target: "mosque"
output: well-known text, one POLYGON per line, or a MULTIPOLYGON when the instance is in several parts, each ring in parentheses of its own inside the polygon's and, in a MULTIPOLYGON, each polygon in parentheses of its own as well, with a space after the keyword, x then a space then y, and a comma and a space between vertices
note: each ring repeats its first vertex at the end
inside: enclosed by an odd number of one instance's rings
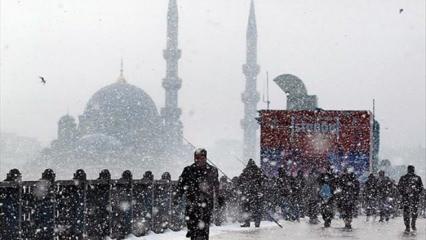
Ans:
MULTIPOLYGON (((41 168, 51 167, 60 175, 71 177, 73 172, 79 168, 84 168, 90 177, 96 176, 101 170, 107 168, 114 173, 120 173, 126 169, 142 172, 150 170, 158 175, 165 169, 170 170, 175 177, 191 157, 192 147, 183 141, 183 125, 181 121, 181 110, 178 105, 178 92, 183 82, 178 75, 178 62, 181 56, 181 51, 178 47, 178 10, 176 0, 169 0, 167 20, 167 46, 162 55, 166 61, 166 75, 162 82, 162 86, 165 91, 165 105, 159 111, 150 96, 142 89, 127 82, 124 76, 122 64, 118 79, 113 83, 102 88, 95 92, 86 105, 84 112, 76 118, 67 114, 58 120, 57 139, 52 141, 50 147, 44 149, 37 163, 41 168)), ((257 113, 256 107, 259 97, 256 91, 256 77, 259 71, 259 67, 256 62, 257 56, 257 36, 253 2, 252 0, 247 31, 247 62, 243 67, 243 72, 246 77, 246 89, 242 96, 242 100, 245 105, 245 116, 241 123, 244 131, 244 150, 253 151, 255 147, 257 125, 255 118, 257 113)), ((244 153, 245 158, 251 157, 244 153)))

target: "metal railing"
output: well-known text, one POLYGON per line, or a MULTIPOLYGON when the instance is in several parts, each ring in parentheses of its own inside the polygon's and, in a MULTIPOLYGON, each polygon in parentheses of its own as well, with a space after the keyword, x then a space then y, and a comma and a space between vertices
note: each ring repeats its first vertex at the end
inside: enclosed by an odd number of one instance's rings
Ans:
POLYGON ((103 239, 108 236, 115 239, 122 239, 131 234, 142 236, 150 231, 160 233, 167 229, 178 231, 185 225, 184 214, 185 201, 176 202, 172 200, 177 185, 177 181, 157 180, 151 181, 118 179, 120 180, 89 180, 85 181, 71 180, 50 182, 45 180, 16 182, 0 182, 0 239, 103 239))

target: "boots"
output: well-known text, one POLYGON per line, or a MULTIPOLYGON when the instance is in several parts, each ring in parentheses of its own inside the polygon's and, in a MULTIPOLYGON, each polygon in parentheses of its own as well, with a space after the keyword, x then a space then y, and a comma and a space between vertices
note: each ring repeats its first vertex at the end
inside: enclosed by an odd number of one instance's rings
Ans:
POLYGON ((325 229, 326 228, 330 227, 331 221, 332 220, 325 220, 324 225, 325 229))
POLYGON ((240 225, 240 227, 245 228, 246 227, 250 227, 250 222, 246 221, 243 225, 240 225))
POLYGON ((411 222, 411 229, 414 231, 416 231, 416 220, 414 217, 411 222))
POLYGON ((411 232, 410 231, 410 227, 408 226, 407 225, 404 232, 407 233, 411 232))

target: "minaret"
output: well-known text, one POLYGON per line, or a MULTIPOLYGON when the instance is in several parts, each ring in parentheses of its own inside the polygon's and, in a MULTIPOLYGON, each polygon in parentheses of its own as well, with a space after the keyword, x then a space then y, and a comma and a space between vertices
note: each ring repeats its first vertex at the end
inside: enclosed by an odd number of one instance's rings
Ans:
POLYGON ((161 115, 164 121, 164 128, 167 140, 166 145, 171 151, 182 144, 182 124, 180 120, 181 110, 178 106, 178 91, 181 87, 182 81, 178 76, 178 61, 181 56, 181 51, 178 47, 178 12, 176 0, 169 0, 167 19, 167 47, 163 52, 163 56, 166 61, 166 76, 163 80, 162 85, 165 90, 165 106, 161 110, 161 115))
POLYGON ((257 104, 260 99, 256 86, 257 76, 259 72, 260 68, 257 62, 257 31, 255 15, 254 4, 253 0, 251 2, 246 37, 247 50, 246 51, 246 64, 243 65, 243 72, 246 79, 245 90, 242 94, 242 101, 244 104, 244 117, 241 121, 241 125, 244 133, 243 140, 243 159, 247 161, 250 157, 256 159, 258 155, 257 150, 257 136, 256 132, 258 128, 258 124, 256 119, 257 115, 257 104))

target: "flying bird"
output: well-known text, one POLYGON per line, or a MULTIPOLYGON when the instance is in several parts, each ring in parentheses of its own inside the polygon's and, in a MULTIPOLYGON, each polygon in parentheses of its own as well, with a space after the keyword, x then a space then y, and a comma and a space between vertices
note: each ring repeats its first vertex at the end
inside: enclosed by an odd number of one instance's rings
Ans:
POLYGON ((399 12, 400 14, 405 10, 401 8, 400 10, 399 8, 399 12))
POLYGON ((41 80, 41 82, 43 85, 46 84, 46 79, 45 81, 44 77, 40 76, 39 77, 41 80))

